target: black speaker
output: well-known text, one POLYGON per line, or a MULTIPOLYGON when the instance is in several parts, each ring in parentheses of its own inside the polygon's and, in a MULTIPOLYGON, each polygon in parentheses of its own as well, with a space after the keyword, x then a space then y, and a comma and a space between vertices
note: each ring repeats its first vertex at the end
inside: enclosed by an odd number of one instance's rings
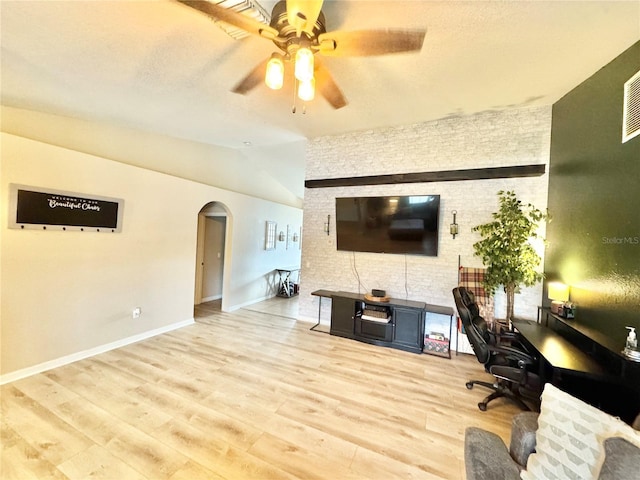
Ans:
POLYGON ((386 293, 386 290, 372 289, 372 296, 377 297, 385 297, 386 293))

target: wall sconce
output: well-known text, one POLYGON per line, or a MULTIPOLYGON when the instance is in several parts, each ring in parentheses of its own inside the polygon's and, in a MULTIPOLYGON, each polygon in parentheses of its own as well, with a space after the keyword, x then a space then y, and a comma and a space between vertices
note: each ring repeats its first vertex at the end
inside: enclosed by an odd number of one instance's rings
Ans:
POLYGON ((292 240, 294 242, 298 242, 299 238, 299 235, 297 233, 293 233, 292 240))
POLYGON ((283 241, 285 240, 285 235, 283 231, 280 231, 278 237, 278 241, 282 242, 283 241))
POLYGON ((568 302, 569 298, 569 286, 564 284, 560 282, 548 282, 548 298, 552 300, 551 305, 551 309, 552 313, 562 316, 564 308, 565 302, 568 302))
POLYGON ((328 236, 330 233, 330 215, 327 215, 327 220, 324 224, 324 231, 328 236))
POLYGON ((450 228, 450 232, 452 235, 453 239, 455 239, 456 235, 459 234, 459 228, 457 222, 456 224, 456 219, 457 211, 453 209, 452 215, 453 213, 453 223, 451 223, 450 228))

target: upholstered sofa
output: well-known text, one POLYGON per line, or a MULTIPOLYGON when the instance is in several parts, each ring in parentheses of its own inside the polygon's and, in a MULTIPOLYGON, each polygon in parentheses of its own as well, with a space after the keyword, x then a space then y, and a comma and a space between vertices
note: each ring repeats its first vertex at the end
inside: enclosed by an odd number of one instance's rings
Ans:
POLYGON ((514 415, 509 450, 497 434, 475 427, 467 427, 465 434, 465 464, 467 480, 499 480, 516 479, 529 480, 560 479, 601 480, 640 480, 640 413, 632 426, 591 406, 547 383, 542 396, 540 413, 524 412, 514 415))

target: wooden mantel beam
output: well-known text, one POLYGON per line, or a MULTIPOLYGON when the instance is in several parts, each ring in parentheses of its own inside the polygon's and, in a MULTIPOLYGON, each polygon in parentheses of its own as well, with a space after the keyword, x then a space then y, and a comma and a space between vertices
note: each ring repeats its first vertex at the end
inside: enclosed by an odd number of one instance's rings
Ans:
POLYGON ((459 181, 540 176, 545 173, 546 166, 542 164, 527 165, 453 170, 407 173, 364 176, 305 180, 305 188, 318 188, 352 186, 360 186, 392 184, 438 182, 459 181))

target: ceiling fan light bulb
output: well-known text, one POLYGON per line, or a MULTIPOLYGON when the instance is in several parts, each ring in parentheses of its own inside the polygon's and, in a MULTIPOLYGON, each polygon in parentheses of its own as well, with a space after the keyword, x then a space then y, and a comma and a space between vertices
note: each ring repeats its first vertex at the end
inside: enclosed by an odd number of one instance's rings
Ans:
POLYGON ((313 53, 309 48, 303 47, 296 52, 295 63, 295 77, 301 82, 309 81, 313 79, 314 69, 314 57, 313 53))
POLYGON ((278 56, 272 56, 267 65, 265 77, 265 84, 270 88, 276 90, 282 88, 284 79, 284 63, 282 59, 278 56))
POLYGON ((298 88, 298 96, 301 100, 306 101, 313 101, 315 94, 315 79, 312 79, 308 81, 300 81, 298 88))

